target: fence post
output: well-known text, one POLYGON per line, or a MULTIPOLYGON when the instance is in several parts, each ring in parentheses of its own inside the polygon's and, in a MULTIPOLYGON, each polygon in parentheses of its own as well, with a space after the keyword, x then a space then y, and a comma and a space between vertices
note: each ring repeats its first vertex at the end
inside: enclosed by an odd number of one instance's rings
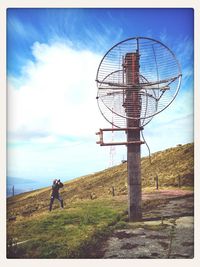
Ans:
POLYGON ((158 181, 158 176, 157 174, 155 178, 156 190, 160 189, 159 188, 158 181))
POLYGON ((15 193, 14 190, 14 186, 13 184, 12 191, 12 195, 13 197, 15 193))
POLYGON ((115 189, 113 185, 112 188, 112 196, 115 196, 115 189))
POLYGON ((179 174, 178 176, 178 186, 180 189, 181 185, 181 178, 179 174))

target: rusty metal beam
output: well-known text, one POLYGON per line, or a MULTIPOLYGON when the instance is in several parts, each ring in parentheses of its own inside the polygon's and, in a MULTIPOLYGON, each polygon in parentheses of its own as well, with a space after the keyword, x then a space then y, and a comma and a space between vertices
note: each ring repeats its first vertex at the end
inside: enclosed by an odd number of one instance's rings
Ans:
POLYGON ((129 145, 133 144, 138 145, 144 144, 144 142, 142 141, 131 141, 127 142, 129 141, 125 142, 114 142, 106 143, 99 141, 95 142, 98 144, 100 144, 100 146, 105 146, 120 145, 129 145))
POLYGON ((143 130, 143 127, 127 127, 129 128, 125 127, 127 128, 104 128, 99 130, 102 131, 120 131, 135 130, 143 130))

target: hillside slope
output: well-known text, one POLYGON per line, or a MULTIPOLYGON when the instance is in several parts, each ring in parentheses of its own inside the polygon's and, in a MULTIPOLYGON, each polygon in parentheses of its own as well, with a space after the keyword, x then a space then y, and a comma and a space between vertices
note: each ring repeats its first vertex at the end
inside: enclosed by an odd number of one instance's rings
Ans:
POLYGON ((157 152, 152 155, 152 163, 151 165, 148 158, 142 158, 142 174, 143 186, 153 185, 155 175, 157 174, 161 185, 164 186, 174 186, 178 184, 178 177, 180 177, 181 184, 184 186, 192 186, 194 178, 194 143, 183 145, 179 145, 174 148, 170 148, 163 151, 157 152))
MULTIPOLYGON (((142 158, 141 164, 142 166, 142 184, 143 188, 148 187, 154 187, 155 183, 154 179, 157 174, 159 181, 159 186, 178 186, 178 177, 180 177, 181 185, 184 186, 193 186, 194 162, 194 144, 185 144, 187 145, 182 145, 152 154, 151 159, 151 164, 148 157, 142 158)), ((123 195, 127 195, 127 164, 126 163, 89 175, 81 177, 65 183, 64 187, 61 191, 62 197, 63 195, 65 205, 77 200, 112 197, 113 193, 118 196, 123 195)), ((49 203, 49 196, 51 191, 51 187, 49 187, 14 196, 7 199, 8 209, 8 215, 27 215, 33 212, 47 210, 49 203)))
MULTIPOLYGON (((120 229, 126 225, 127 215, 127 164, 121 164, 114 167, 94 174, 81 177, 65 183, 64 187, 61 191, 64 201, 64 209, 59 209, 59 202, 55 201, 52 212, 48 211, 51 188, 44 188, 7 198, 7 258, 74 258, 97 257, 95 253, 99 251, 99 244, 112 233, 117 226, 120 229)), ((165 207, 168 202, 170 197, 184 196, 192 194, 192 188, 187 188, 193 184, 193 144, 188 144, 152 154, 152 165, 147 157, 142 159, 142 170, 143 190, 142 205, 143 215, 147 218, 152 218, 152 211, 159 212, 158 206, 165 207), (160 186, 163 186, 164 190, 155 190, 154 179, 155 175, 158 175, 160 186), (177 188, 177 177, 180 176, 182 184, 185 188, 191 190, 181 190, 177 188), (174 186, 169 190, 165 187, 174 186)), ((167 215, 169 210, 162 210, 162 214, 167 215)))

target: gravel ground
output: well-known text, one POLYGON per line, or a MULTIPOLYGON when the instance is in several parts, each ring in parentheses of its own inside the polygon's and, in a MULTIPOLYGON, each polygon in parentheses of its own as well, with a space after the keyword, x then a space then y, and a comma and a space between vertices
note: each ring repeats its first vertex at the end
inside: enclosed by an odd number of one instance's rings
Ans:
POLYGON ((103 258, 138 258, 136 259, 145 258, 149 258, 156 259, 161 258, 190 259, 194 257, 194 233, 193 200, 193 195, 189 194, 187 195, 183 195, 179 198, 173 198, 169 199, 168 203, 162 204, 152 211, 147 211, 143 213, 143 221, 135 223, 127 223, 126 229, 115 230, 108 240, 104 243, 103 248, 104 254, 103 258))

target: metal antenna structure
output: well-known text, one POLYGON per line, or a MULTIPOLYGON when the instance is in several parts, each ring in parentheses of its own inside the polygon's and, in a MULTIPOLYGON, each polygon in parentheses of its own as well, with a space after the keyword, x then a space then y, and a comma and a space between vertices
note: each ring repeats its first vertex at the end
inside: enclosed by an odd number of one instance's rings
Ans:
POLYGON ((97 72, 96 79, 98 90, 96 99, 101 113, 106 120, 112 124, 115 128, 110 128, 100 129, 98 133, 100 140, 96 143, 102 146, 113 145, 127 145, 127 151, 128 187, 128 207, 129 221, 138 221, 142 220, 141 200, 141 146, 144 142, 140 141, 140 132, 146 124, 151 121, 154 116, 162 111, 170 105, 178 93, 180 87, 182 74, 179 63, 174 53, 164 44, 156 40, 145 37, 133 37, 120 42, 115 45, 105 54, 100 63, 97 72), (127 137, 124 142, 112 142, 108 143, 104 142, 103 135, 105 131, 125 131, 127 137))

